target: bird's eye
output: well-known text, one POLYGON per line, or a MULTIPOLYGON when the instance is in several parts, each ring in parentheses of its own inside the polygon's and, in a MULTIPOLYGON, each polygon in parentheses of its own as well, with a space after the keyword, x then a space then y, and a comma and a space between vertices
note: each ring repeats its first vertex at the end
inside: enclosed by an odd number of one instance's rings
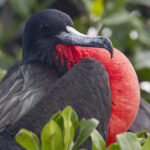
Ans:
POLYGON ((43 23, 40 25, 40 29, 43 31, 48 31, 49 29, 49 25, 47 23, 43 23))

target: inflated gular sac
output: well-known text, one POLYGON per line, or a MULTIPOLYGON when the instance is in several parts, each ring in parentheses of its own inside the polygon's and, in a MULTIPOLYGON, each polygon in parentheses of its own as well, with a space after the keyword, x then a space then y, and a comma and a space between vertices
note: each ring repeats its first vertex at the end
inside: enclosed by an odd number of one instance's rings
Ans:
POLYGON ((111 94, 111 116, 109 122, 109 129, 108 133, 107 146, 112 143, 116 141, 116 135, 123 132, 127 131, 132 124, 136 116, 139 107, 140 97, 139 83, 137 77, 137 76, 132 65, 126 56, 118 50, 114 48, 114 53, 112 59, 110 56, 109 52, 104 49, 100 48, 95 48, 67 45, 60 45, 60 44, 56 46, 57 54, 55 57, 56 66, 57 65, 57 61, 59 61, 61 65, 62 68, 66 68, 69 69, 80 60, 86 57, 91 57, 96 59, 100 61, 105 67, 109 75, 110 80, 111 94))

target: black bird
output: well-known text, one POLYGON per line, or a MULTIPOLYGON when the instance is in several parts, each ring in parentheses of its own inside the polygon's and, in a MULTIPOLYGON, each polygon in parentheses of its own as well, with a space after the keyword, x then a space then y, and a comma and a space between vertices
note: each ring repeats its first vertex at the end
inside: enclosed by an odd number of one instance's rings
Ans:
POLYGON ((111 43, 107 38, 101 37, 88 37, 81 35, 78 33, 74 34, 75 32, 72 28, 73 24, 71 18, 64 13, 54 9, 48 9, 41 11, 31 17, 28 21, 25 27, 23 41, 23 50, 22 61, 10 69, 0 85, 0 150, 23 150, 15 141, 14 137, 21 127, 31 130, 39 135, 43 127, 49 120, 51 116, 59 110, 63 109, 65 106, 70 105, 75 109, 80 117, 90 118, 94 117, 100 121, 98 129, 105 140, 107 139, 108 129, 108 122, 110 117, 111 107, 110 98, 111 100, 111 95, 108 75, 106 70, 100 62, 92 58, 85 58, 73 66, 71 63, 72 69, 68 71, 67 60, 64 64, 64 68, 60 66, 60 58, 57 62, 55 57, 57 53, 56 48, 56 44, 78 45, 86 47, 97 47, 104 48, 109 51, 112 56, 113 50, 111 43))

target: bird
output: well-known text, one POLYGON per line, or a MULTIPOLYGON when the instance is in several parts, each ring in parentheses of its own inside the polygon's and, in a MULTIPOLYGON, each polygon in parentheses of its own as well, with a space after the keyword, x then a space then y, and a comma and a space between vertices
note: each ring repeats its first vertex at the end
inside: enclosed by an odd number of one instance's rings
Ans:
POLYGON ((84 35, 73 28, 73 20, 65 13, 55 9, 44 9, 30 17, 25 26, 23 38, 23 44, 22 61, 10 68, 10 69, 0 84, 0 149, 5 150, 9 150, 13 149, 18 150, 23 150, 15 141, 14 137, 21 127, 34 131, 39 137, 42 128, 49 120, 54 113, 68 105, 72 106, 80 117, 88 118, 93 117, 99 120, 98 130, 107 143, 107 146, 116 141, 116 134, 126 131, 132 124, 136 116, 139 107, 140 99, 140 93, 138 81, 136 74, 129 60, 118 50, 113 47, 111 42, 108 38, 101 36, 92 37, 84 35))

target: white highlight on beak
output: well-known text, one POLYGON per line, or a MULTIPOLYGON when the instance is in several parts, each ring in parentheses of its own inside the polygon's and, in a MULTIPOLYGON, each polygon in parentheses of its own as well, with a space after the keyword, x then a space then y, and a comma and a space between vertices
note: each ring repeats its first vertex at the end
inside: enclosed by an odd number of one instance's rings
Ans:
POLYGON ((86 35, 81 33, 76 30, 72 27, 70 26, 66 26, 66 30, 71 33, 81 36, 88 36, 86 35))
POLYGON ((76 30, 72 27, 70 26, 66 26, 66 30, 70 33, 72 33, 80 36, 89 37, 98 37, 96 36, 90 36, 83 34, 76 30))

